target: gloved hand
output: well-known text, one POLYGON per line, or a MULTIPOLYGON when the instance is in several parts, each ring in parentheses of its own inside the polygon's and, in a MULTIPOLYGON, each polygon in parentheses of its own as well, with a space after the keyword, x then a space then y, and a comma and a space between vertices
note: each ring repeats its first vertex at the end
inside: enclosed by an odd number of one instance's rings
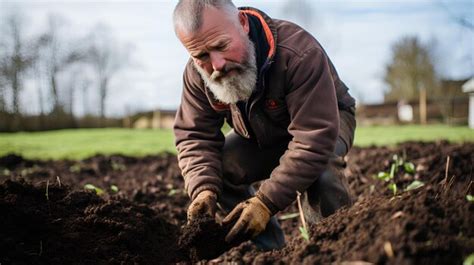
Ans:
POLYGON ((214 192, 207 190, 203 190, 205 191, 200 192, 192 202, 189 207, 187 212, 188 222, 194 219, 198 216, 207 215, 214 218, 216 211, 216 202, 217 196, 214 192))
POLYGON ((271 217, 271 212, 268 208, 258 197, 253 197, 240 203, 227 215, 223 221, 224 225, 229 223, 238 218, 237 222, 234 225, 230 231, 225 238, 226 242, 230 243, 231 242, 238 237, 245 236, 245 237, 249 236, 253 238, 262 232, 265 228, 271 217))

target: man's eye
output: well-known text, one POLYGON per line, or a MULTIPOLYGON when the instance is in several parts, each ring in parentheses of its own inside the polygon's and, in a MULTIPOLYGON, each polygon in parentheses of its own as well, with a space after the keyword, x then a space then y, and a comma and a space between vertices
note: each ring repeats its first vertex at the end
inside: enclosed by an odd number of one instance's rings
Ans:
POLYGON ((223 50, 228 46, 224 44, 222 45, 220 45, 215 48, 218 50, 223 50))
POLYGON ((200 54, 194 57, 197 59, 200 60, 206 60, 208 58, 208 54, 206 53, 202 53, 204 54, 200 54))

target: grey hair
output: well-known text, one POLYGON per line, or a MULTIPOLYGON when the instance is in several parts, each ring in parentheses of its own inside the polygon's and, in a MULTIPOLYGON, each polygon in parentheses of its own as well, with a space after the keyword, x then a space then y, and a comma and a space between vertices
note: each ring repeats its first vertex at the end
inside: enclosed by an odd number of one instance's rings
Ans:
POLYGON ((235 15, 236 19, 237 19, 238 10, 231 0, 179 0, 179 1, 174 10, 173 17, 174 28, 175 30, 179 29, 191 32, 197 31, 202 25, 202 15, 204 8, 209 7, 213 7, 222 10, 226 12, 230 15, 235 15))

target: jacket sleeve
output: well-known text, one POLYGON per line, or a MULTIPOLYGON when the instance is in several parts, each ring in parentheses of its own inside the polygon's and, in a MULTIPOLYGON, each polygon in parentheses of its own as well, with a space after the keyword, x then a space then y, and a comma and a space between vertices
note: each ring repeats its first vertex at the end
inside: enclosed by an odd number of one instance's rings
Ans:
POLYGON ((183 90, 181 103, 176 115, 174 127, 175 141, 178 153, 178 161, 185 183, 185 188, 192 201, 202 190, 210 190, 219 195, 222 189, 221 170, 221 152, 224 141, 224 137, 221 130, 224 120, 223 116, 217 113, 211 106, 204 91, 205 89, 202 80, 191 64, 189 62, 183 76, 183 90))
POLYGON ((296 191, 304 192, 323 172, 333 152, 339 129, 339 117, 335 89, 331 74, 327 56, 320 48, 315 47, 295 58, 289 63, 287 80, 290 91, 286 97, 287 105, 291 120, 288 130, 292 137, 287 150, 280 159, 280 165, 273 170, 269 179, 262 183, 259 192, 274 204, 281 211, 296 199, 296 191))

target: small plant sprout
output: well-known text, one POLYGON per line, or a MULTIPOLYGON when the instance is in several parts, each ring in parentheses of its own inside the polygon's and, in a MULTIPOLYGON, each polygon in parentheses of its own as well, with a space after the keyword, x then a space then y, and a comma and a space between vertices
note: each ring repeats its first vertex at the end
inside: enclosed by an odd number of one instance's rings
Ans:
POLYGON ((299 229, 302 237, 307 241, 309 241, 309 234, 307 230, 308 229, 306 229, 302 226, 300 226, 299 229))
POLYGON ((307 226, 302 208, 301 199, 301 194, 298 190, 297 193, 297 200, 299 212, 300 218, 301 218, 302 226, 299 227, 300 232, 302 237, 307 241, 309 241, 309 232, 307 226))
POLYGON ((113 192, 117 193, 119 190, 117 186, 115 185, 111 185, 110 188, 113 192))
POLYGON ((45 195, 48 202, 49 200, 49 180, 47 180, 46 186, 46 190, 45 195))
POLYGON ((10 170, 5 168, 5 169, 2 170, 2 174, 5 176, 6 176, 10 175, 11 171, 10 170))
POLYGON ((391 180, 391 178, 392 178, 390 174, 386 172, 380 172, 377 174, 377 178, 379 179, 387 182, 391 180))
POLYGON ((416 180, 413 181, 413 182, 406 187, 405 191, 408 191, 420 188, 420 187, 424 186, 424 183, 420 181, 416 180))
POLYGON ((118 162, 112 161, 111 164, 112 169, 115 171, 122 171, 126 170, 126 166, 123 164, 118 162))
POLYGON ((397 188, 398 190, 396 183, 391 183, 386 187, 389 187, 387 188, 393 192, 393 195, 396 195, 397 193, 397 188))
POLYGON ((466 196, 466 200, 469 202, 474 202, 474 196, 470 194, 469 194, 467 195, 466 196))
POLYGON ((389 175, 390 179, 393 179, 397 171, 398 165, 396 163, 392 163, 391 166, 389 175))
POLYGON ((86 184, 84 187, 84 189, 88 190, 92 190, 95 191, 96 194, 100 196, 101 195, 105 192, 102 189, 95 186, 91 184, 86 184))
MULTIPOLYGON (((405 153, 403 157, 401 157, 396 154, 395 153, 392 157, 392 162, 391 162, 389 171, 382 171, 377 174, 374 178, 387 182, 388 182, 387 188, 395 195, 397 194, 398 188, 394 180, 396 175, 398 171, 402 169, 406 174, 410 174, 412 175, 416 172, 416 168, 414 164, 410 162, 405 161, 405 153)), ((409 190, 413 189, 418 188, 424 185, 422 182, 416 180, 411 184, 409 185, 410 189, 409 190)))
POLYGON ((404 169, 405 172, 410 174, 414 174, 415 172, 415 165, 413 163, 409 162, 405 162, 403 165, 404 169))
POLYGON ((179 191, 179 189, 172 189, 168 192, 168 196, 170 196, 170 197, 178 193, 179 191))
POLYGON ((79 173, 81 170, 81 165, 79 164, 75 164, 73 165, 69 168, 69 171, 72 173, 79 173))
POLYGON ((463 263, 463 265, 474 265, 474 253, 472 253, 468 256, 467 256, 463 263))
POLYGON ((57 176, 56 179, 58 183, 58 186, 61 187, 61 182, 59 176, 57 176))

